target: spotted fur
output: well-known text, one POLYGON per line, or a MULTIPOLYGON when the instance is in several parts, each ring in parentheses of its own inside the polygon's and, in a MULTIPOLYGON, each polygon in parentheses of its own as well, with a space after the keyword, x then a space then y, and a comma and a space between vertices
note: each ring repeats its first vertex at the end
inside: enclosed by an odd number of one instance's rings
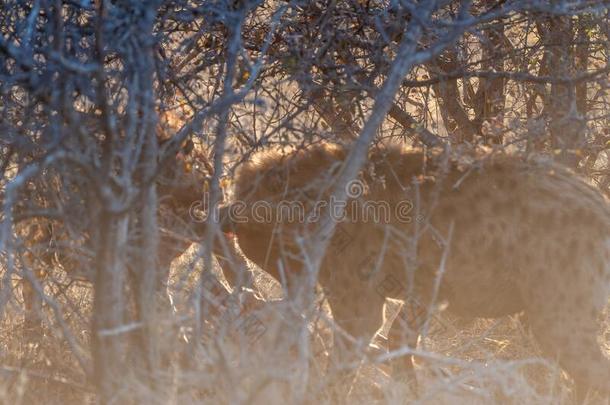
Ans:
MULTIPOLYGON (((385 224, 346 219, 339 222, 322 262, 318 281, 326 291, 335 321, 353 336, 370 339, 381 325, 385 297, 415 299, 427 307, 433 300, 449 302, 448 310, 465 317, 498 317, 524 311, 541 346, 551 358, 556 359, 580 384, 610 391, 610 360, 604 356, 597 341, 600 312, 608 302, 610 288, 610 212, 608 203, 598 190, 565 168, 543 159, 530 159, 504 154, 482 155, 470 162, 461 162, 438 155, 432 156, 391 144, 372 148, 366 165, 358 176, 365 193, 346 209, 348 216, 366 201, 386 201, 394 208, 405 201, 412 203, 411 218, 398 218, 395 211, 385 224)), ((345 148, 328 144, 319 144, 290 153, 274 150, 260 152, 242 166, 235 179, 235 201, 241 203, 241 219, 232 224, 240 246, 246 256, 278 279, 286 275, 290 292, 305 270, 300 240, 310 237, 317 221, 259 221, 254 219, 251 208, 263 201, 277 214, 280 201, 297 201, 310 208, 319 200, 328 200, 347 152, 345 148)))

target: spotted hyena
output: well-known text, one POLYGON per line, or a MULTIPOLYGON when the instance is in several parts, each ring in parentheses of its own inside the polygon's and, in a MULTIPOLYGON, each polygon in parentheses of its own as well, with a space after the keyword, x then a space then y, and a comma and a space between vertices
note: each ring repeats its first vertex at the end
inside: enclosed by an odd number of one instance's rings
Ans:
MULTIPOLYGON (((91 254, 95 249, 95 230, 91 229, 88 219, 95 211, 95 199, 87 198, 89 187, 85 178, 77 173, 73 176, 58 175, 49 170, 45 175, 27 184, 19 199, 15 227, 20 245, 19 267, 24 280, 22 290, 25 309, 24 314, 24 331, 28 339, 38 339, 42 331, 42 299, 43 289, 54 269, 61 268, 70 279, 92 280, 94 275, 90 273, 94 267, 91 254), (69 213, 57 219, 48 213, 69 213), (71 193, 61 193, 68 189, 71 193)), ((190 245, 200 237, 193 230, 192 206, 194 201, 204 200, 205 185, 214 171, 203 150, 187 139, 181 146, 178 152, 161 165, 156 181, 157 192, 159 200, 157 220, 159 225, 160 237, 157 256, 158 276, 157 285, 161 293, 166 286, 172 261, 183 254, 190 245)), ((234 242, 217 240, 213 250, 218 258, 237 257, 233 250, 234 242)), ((214 277, 213 289, 216 296, 229 294, 214 277)), ((230 272, 227 260, 221 260, 222 265, 229 279, 230 272)), ((166 141, 160 138, 161 148, 166 148, 166 141)))
MULTIPOLYGON (((604 357, 597 341, 600 313, 608 302, 610 282, 610 210, 607 202, 597 189, 568 170, 549 161, 497 153, 480 156, 469 163, 448 159, 445 154, 426 154, 393 144, 371 147, 368 159, 355 184, 360 190, 345 203, 344 217, 338 218, 333 237, 322 260, 318 281, 326 292, 336 322, 353 336, 369 340, 381 326, 384 300, 389 297, 418 303, 420 309, 441 301, 448 303, 448 310, 464 318, 504 316, 524 311, 542 348, 568 371, 578 383, 607 390, 610 385, 610 361, 604 357), (388 215, 371 220, 361 216, 367 202, 383 202, 390 207, 388 215)), ((346 148, 325 143, 286 153, 273 149, 258 153, 238 171, 235 181, 235 203, 223 210, 243 252, 252 261, 278 279, 286 280, 289 293, 297 290, 307 262, 301 243, 310 237, 321 216, 316 213, 320 201, 328 202, 347 152, 346 148), (287 202, 302 204, 306 214, 300 221, 279 214, 287 202)))

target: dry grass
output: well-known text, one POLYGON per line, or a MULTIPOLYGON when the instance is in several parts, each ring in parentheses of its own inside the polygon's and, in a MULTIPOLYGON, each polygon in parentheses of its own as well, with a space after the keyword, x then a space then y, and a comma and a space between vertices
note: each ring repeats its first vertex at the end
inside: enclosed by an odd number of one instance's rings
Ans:
MULTIPOLYGON (((160 315, 159 330, 171 356, 154 376, 154 390, 148 381, 133 370, 120 377, 123 389, 117 394, 120 403, 175 404, 196 403, 249 403, 272 404, 303 402, 307 403, 394 404, 415 402, 439 404, 460 403, 571 403, 572 382, 553 363, 543 359, 534 341, 517 316, 496 320, 479 320, 468 322, 441 313, 431 324, 432 335, 420 340, 416 365, 421 395, 416 399, 408 384, 391 380, 388 364, 376 362, 384 352, 386 325, 381 329, 372 346, 365 350, 369 355, 357 367, 354 381, 340 381, 340 390, 329 382, 337 380, 326 374, 329 353, 332 348, 332 322, 326 306, 322 305, 316 322, 308 322, 280 298, 281 291, 277 283, 261 272, 257 272, 257 284, 267 302, 246 315, 221 313, 214 322, 205 324, 205 337, 195 345, 191 336, 194 324, 188 298, 200 267, 192 249, 176 264, 171 284, 175 313, 160 315)), ((44 336, 35 344, 24 344, 21 331, 23 318, 16 298, 2 327, 1 348, 3 361, 0 370, 0 400, 4 403, 26 404, 43 403, 50 404, 95 403, 94 388, 85 378, 55 322, 47 322, 44 336)), ((78 284, 69 288, 59 298, 78 341, 86 348, 88 343, 87 324, 91 294, 89 289, 78 284)), ((389 302, 388 318, 397 310, 397 304, 389 302)), ((600 397, 590 403, 604 403, 600 397)))

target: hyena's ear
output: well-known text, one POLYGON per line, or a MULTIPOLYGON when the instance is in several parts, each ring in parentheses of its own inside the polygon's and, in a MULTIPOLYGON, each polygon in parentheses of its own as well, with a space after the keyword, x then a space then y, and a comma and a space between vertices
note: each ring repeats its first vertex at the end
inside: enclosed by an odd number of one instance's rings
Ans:
POLYGON ((183 143, 181 148, 181 152, 185 155, 189 155, 193 152, 194 148, 194 143, 192 139, 188 138, 183 143))
MULTIPOLYGON (((159 134, 158 138, 159 154, 160 157, 166 154, 168 149, 169 148, 171 144, 172 138, 170 137, 163 136, 163 134, 159 134)), ((176 151, 176 156, 182 153, 182 147, 176 151)))
MULTIPOLYGON (((192 169, 192 156, 194 149, 194 143, 192 139, 188 138, 182 142, 179 149, 175 153, 175 158, 180 166, 177 166, 178 170, 183 173, 191 173, 192 169)), ((165 154, 172 138, 165 138, 159 137, 158 142, 160 150, 160 157, 165 154)))

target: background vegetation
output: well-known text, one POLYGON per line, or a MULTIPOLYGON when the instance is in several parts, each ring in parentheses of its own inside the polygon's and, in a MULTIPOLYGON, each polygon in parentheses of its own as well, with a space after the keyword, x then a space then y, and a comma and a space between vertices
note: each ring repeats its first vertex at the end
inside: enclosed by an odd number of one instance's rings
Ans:
MULTIPOLYGON (((296 147, 326 140, 354 144, 363 151, 350 165, 355 175, 368 144, 391 137, 420 148, 449 145, 456 150, 484 145, 517 153, 546 153, 596 181, 604 192, 610 191, 607 150, 610 146, 609 63, 610 19, 607 1, 330 0, 326 1, 0 0, 0 183, 3 205, 0 229, 1 272, 0 396, 4 401, 61 403, 90 401, 143 403, 332 401, 322 373, 331 341, 332 317, 304 320, 282 301, 270 301, 248 315, 240 295, 211 311, 207 292, 210 272, 219 270, 209 247, 217 229, 211 219, 206 233, 197 240, 184 213, 206 192, 212 207, 224 198, 221 184, 229 186, 236 168, 256 150, 272 145, 296 147), (174 263, 170 285, 171 303, 165 298, 162 260, 172 256, 164 250, 169 244, 187 247, 190 242, 203 242, 174 263), (201 187, 174 206, 162 198, 181 186, 174 172, 191 174, 200 173, 201 187), (176 157, 187 140, 193 140, 197 154, 192 168, 176 157), (28 321, 24 307, 28 287, 33 304, 35 319, 28 321)), ((516 318, 465 325, 447 318, 439 332, 421 342, 430 355, 418 363, 424 383, 421 401, 566 402, 571 383, 543 359, 516 318)), ((415 399, 407 387, 387 378, 387 365, 364 360, 347 400, 401 402, 415 399)), ((258 271, 257 284, 266 299, 280 298, 280 288, 258 271)))

